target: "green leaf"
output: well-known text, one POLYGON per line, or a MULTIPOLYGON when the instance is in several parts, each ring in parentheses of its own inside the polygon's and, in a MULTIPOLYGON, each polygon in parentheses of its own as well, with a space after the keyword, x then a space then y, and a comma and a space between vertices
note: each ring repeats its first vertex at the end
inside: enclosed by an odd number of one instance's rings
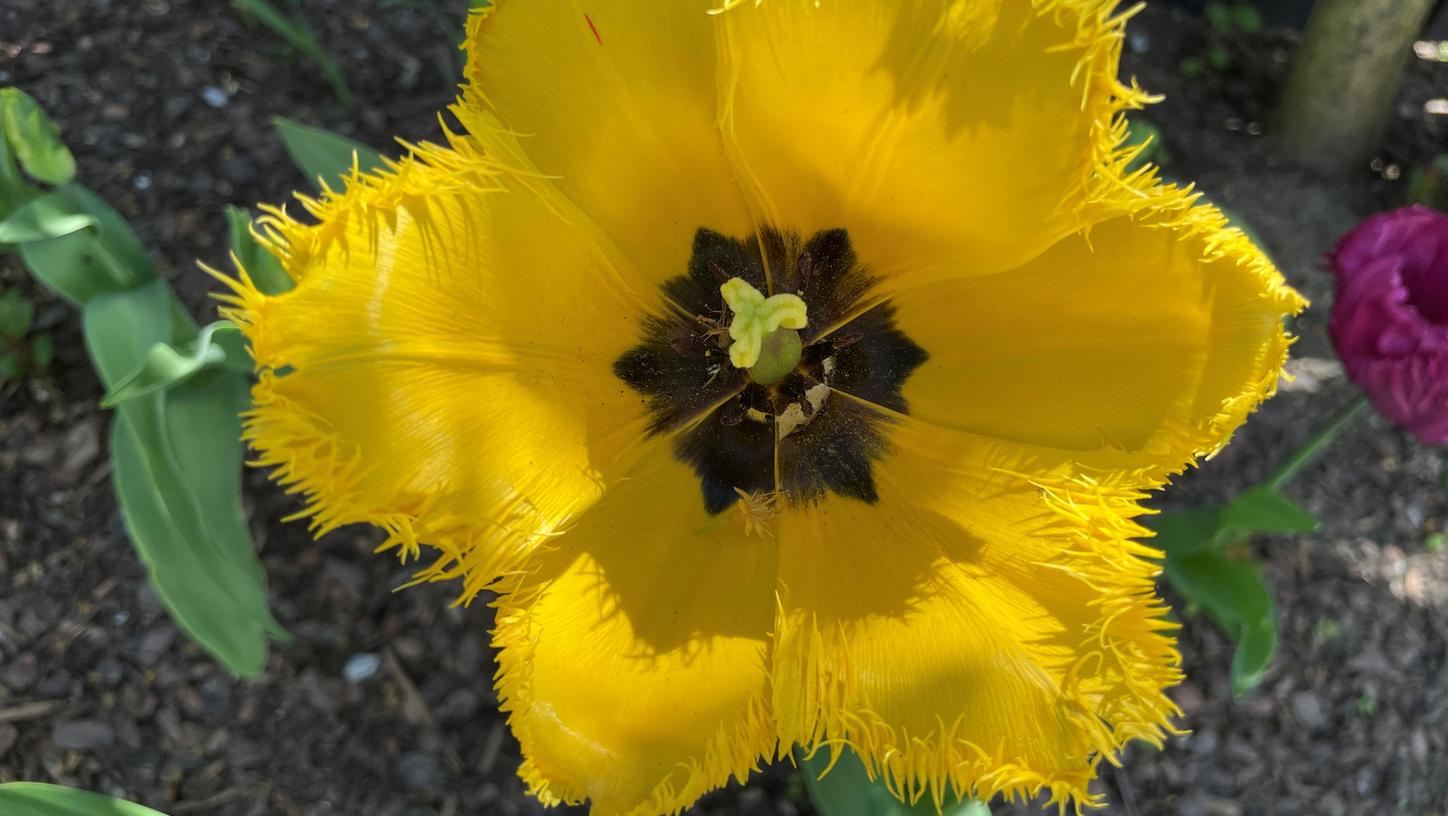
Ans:
POLYGON ((235 371, 219 368, 205 371, 166 393, 166 412, 171 449, 183 479, 190 486, 205 521, 212 563, 221 566, 216 577, 224 582, 238 609, 275 638, 286 640, 291 637, 272 616, 267 605, 265 571, 256 554, 242 502, 243 452, 241 414, 251 408, 250 378, 235 371))
POLYGON ((96 238, 88 232, 83 231, 57 238, 23 244, 17 249, 21 260, 35 278, 53 292, 77 306, 100 294, 126 290, 128 281, 121 278, 125 271, 118 272, 96 238))
POLYGON ((1199 552, 1182 557, 1168 557, 1165 563, 1165 573, 1172 585, 1186 598, 1209 612, 1223 630, 1237 645, 1232 665, 1233 692, 1240 695, 1255 686, 1266 671, 1277 645, 1277 631, 1274 607, 1270 592, 1255 565, 1234 560, 1215 552, 1199 552))
POLYGON ((18 379, 22 372, 22 368, 18 354, 11 352, 6 352, 0 355, 0 380, 9 379, 18 379))
MULTIPOLYGON (((15 163, 13 153, 3 132, 3 126, 0 126, 0 220, 7 218, 14 210, 38 193, 21 175, 15 163)), ((0 242, 0 250, 5 249, 4 244, 0 242)))
POLYGON ((30 352, 32 368, 38 372, 48 369, 53 360, 54 352, 53 338, 47 334, 40 334, 34 338, 30 345, 30 352))
POLYGON ((114 259, 116 263, 130 271, 133 280, 139 283, 154 279, 157 275, 149 254, 126 220, 102 199, 86 187, 76 184, 70 184, 54 191, 66 198, 74 207, 95 219, 97 236, 102 246, 114 259))
POLYGON ((1218 33, 1225 33, 1231 28, 1231 14, 1224 2, 1208 2, 1204 9, 1204 14, 1213 29, 1218 33))
POLYGON ((350 108, 355 106, 355 101, 341 69, 320 45, 314 33, 301 17, 289 18, 265 0, 232 0, 232 7, 250 16, 265 26, 314 63, 332 88, 334 93, 343 104, 350 108))
POLYGON ((1145 120, 1133 117, 1129 119, 1127 137, 1122 147, 1130 147, 1143 146, 1141 152, 1132 161, 1126 169, 1128 173, 1136 170, 1155 159, 1161 151, 1161 133, 1159 128, 1153 124, 1145 120))
MULTIPOLYGON (((138 396, 119 406, 112 430, 113 479, 128 532, 148 570, 157 593, 180 627, 233 672, 253 677, 266 665, 266 633, 283 633, 267 610, 262 571, 255 555, 240 504, 240 412, 247 406, 246 378, 234 372, 218 370, 203 373, 167 392, 138 396)), ((174 299, 163 280, 156 280, 136 290, 95 296, 82 310, 86 344, 102 381, 112 388, 141 363, 154 345, 173 342, 171 323, 174 299)))
POLYGON ((1263 19, 1259 10, 1249 3, 1237 3, 1231 7, 1231 17, 1237 28, 1248 33, 1256 33, 1260 31, 1263 25, 1263 19))
POLYGON ((230 206, 226 209, 231 250, 240 271, 244 271, 258 289, 269 296, 292 290, 295 285, 277 257, 265 248, 253 235, 251 229, 253 219, 248 211, 240 207, 230 206))
POLYGON ((1156 536, 1145 541, 1148 545, 1161 549, 1170 557, 1179 556, 1213 549, 1219 546, 1218 535, 1220 531, 1221 508, 1205 507, 1169 512, 1145 519, 1145 523, 1156 532, 1156 536))
POLYGON ((1310 532, 1318 529, 1319 523, 1317 519, 1278 491, 1264 485, 1250 489, 1237 496, 1222 512, 1220 522, 1224 530, 1238 532, 1243 536, 1258 532, 1310 532))
POLYGON ((972 801, 960 802, 951 797, 939 807, 926 795, 912 804, 904 802, 891 793, 882 780, 870 780, 861 761, 849 748, 839 747, 841 755, 831 768, 832 753, 829 747, 821 747, 810 757, 802 749, 796 748, 795 757, 807 790, 819 816, 989 816, 989 809, 983 804, 972 801))
POLYGON ((50 289, 75 304, 82 305, 97 294, 118 292, 135 288, 157 277, 148 255, 124 219, 98 197, 83 187, 71 183, 35 200, 50 209, 92 219, 92 224, 86 229, 43 240, 29 241, 18 246, 20 257, 32 274, 50 289))
POLYGON ((95 219, 83 212, 79 212, 61 195, 52 193, 34 199, 16 209, 10 216, 0 223, 0 242, 18 245, 68 235, 95 225, 95 219))
POLYGON ((385 168, 381 155, 370 148, 355 141, 319 128, 309 126, 278 116, 273 119, 273 124, 297 167, 321 189, 340 189, 343 182, 350 177, 354 164, 364 173, 385 168))
POLYGON ((167 343, 158 343, 151 348, 142 364, 116 382, 101 399, 102 408, 112 408, 127 401, 178 385, 208 367, 222 367, 244 374, 250 373, 252 367, 239 328, 228 321, 218 321, 202 329, 197 339, 189 343, 180 352, 167 343))
POLYGON ((7 141, 23 169, 32 177, 47 184, 60 185, 68 183, 75 176, 75 160, 59 137, 59 129, 37 102, 18 88, 6 88, 0 90, 0 136, 7 141))
POLYGON ((0 812, 8 816, 166 816, 165 814, 138 804, 90 792, 56 785, 28 782, 0 783, 0 812))
POLYGON ((16 340, 21 339, 29 329, 33 318, 33 305, 16 290, 12 289, 0 296, 0 336, 16 340))

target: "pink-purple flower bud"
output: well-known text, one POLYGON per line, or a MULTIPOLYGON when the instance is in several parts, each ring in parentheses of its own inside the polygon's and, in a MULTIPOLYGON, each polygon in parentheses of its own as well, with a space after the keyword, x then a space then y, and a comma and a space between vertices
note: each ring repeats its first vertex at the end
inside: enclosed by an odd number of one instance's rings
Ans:
POLYGON ((1330 328, 1333 343, 1349 377, 1359 386, 1379 412, 1429 444, 1448 444, 1448 216, 1425 207, 1415 206, 1370 217, 1341 238, 1329 259, 1337 279, 1330 328))

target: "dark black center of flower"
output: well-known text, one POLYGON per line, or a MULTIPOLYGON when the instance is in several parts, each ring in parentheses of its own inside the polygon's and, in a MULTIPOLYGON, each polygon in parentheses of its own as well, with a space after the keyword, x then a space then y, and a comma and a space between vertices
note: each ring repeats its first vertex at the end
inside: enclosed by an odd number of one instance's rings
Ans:
POLYGON ((614 362, 615 374, 643 396, 652 418, 650 433, 679 433, 673 450, 699 476, 706 509, 714 515, 727 509, 744 494, 785 494, 791 503, 816 501, 828 491, 869 502, 878 500, 871 467, 888 448, 881 424, 887 415, 871 405, 906 414, 901 388, 908 375, 926 359, 926 352, 895 328, 892 308, 884 302, 869 308, 861 299, 876 281, 857 259, 845 230, 822 231, 807 239, 767 227, 743 241, 701 228, 696 233, 688 272, 662 284, 667 315, 648 319, 641 342, 614 362), (746 371, 732 366, 728 354, 730 317, 719 286, 737 276, 765 294, 794 293, 807 305, 808 324, 799 334, 804 347, 797 367, 781 380, 767 386, 754 382, 746 371))

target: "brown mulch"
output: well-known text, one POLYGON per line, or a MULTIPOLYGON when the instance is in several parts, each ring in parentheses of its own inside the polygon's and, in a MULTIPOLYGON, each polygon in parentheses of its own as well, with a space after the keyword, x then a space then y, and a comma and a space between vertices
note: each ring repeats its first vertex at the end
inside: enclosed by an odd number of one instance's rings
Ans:
MULTIPOLYGON (((263 678, 235 681, 178 633, 150 591, 117 517, 104 455, 105 422, 71 309, 32 286, 13 259, 0 259, 0 287, 17 286, 38 302, 38 327, 56 336, 58 356, 49 378, 0 387, 0 780, 57 781, 132 798, 172 814, 513 814, 542 812, 515 778, 519 751, 496 709, 486 604, 450 609, 453 589, 433 585, 395 593, 409 571, 371 553, 375 532, 348 528, 314 544, 302 526, 276 521, 296 506, 256 473, 249 480, 249 507, 277 615, 297 639, 276 648, 263 678)), ((1183 614, 1182 650, 1190 680, 1175 693, 1192 731, 1161 750, 1133 747, 1123 769, 1102 774, 1112 813, 1206 816, 1249 814, 1448 814, 1448 551, 1429 552, 1424 541, 1448 523, 1445 458, 1375 418, 1353 429, 1290 492, 1325 520, 1320 534, 1256 542, 1279 606, 1282 652, 1260 689, 1233 700, 1228 675, 1232 648, 1208 620, 1183 614)), ((451 101, 455 82, 442 36, 425 14, 379 0, 313 0, 304 6, 323 43, 342 65, 361 104, 355 111, 338 104, 317 74, 263 30, 247 28, 222 0, 3 0, 0 4, 0 85, 19 84, 53 112, 80 162, 80 178, 125 214, 195 313, 210 313, 209 282, 194 262, 225 263, 223 206, 280 200, 304 184, 267 124, 277 114, 332 128, 384 149, 393 137, 436 137, 435 111, 451 101)), ((1275 160, 1261 135, 1294 40, 1279 32, 1235 39, 1229 68, 1187 79, 1178 64, 1203 48, 1204 29, 1197 19, 1154 8, 1133 24, 1127 68, 1169 99, 1144 115, 1164 128, 1167 173, 1191 180, 1254 227, 1291 280, 1320 305, 1302 321, 1297 381, 1255 417, 1221 457, 1181 479, 1167 501, 1171 507, 1222 499, 1263 476, 1353 394, 1333 362, 1323 329, 1330 285, 1319 260, 1334 238, 1363 215, 1401 202, 1408 170, 1447 147, 1444 123, 1421 112, 1424 100, 1448 91, 1446 66, 1415 62, 1392 136, 1375 166, 1344 180, 1322 180, 1275 160)), ((699 813, 786 815, 811 812, 787 767, 774 767, 754 783, 707 798, 699 813)), ((1003 806, 996 813, 1036 813, 1038 808, 1003 806)))

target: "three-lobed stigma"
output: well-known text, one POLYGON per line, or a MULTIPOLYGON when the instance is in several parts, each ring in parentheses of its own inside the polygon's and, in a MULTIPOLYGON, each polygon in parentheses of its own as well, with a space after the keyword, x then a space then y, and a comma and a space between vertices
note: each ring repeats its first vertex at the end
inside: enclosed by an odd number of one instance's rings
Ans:
POLYGON ((720 286, 720 293, 733 315, 729 328, 731 343, 728 350, 731 364, 737 368, 749 369, 752 379, 765 386, 776 383, 790 373, 799 362, 803 346, 796 331, 807 326, 807 308, 803 299, 793 293, 781 293, 767 297, 741 277, 733 277, 720 286))

